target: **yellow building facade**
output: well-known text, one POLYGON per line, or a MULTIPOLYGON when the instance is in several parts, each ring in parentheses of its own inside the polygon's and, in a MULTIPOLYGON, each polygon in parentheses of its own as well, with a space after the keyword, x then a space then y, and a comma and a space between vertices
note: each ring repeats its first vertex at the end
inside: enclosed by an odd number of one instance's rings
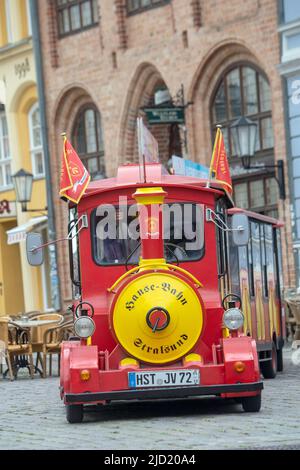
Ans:
POLYGON ((25 240, 27 231, 32 230, 41 233, 45 242, 47 241, 47 211, 30 212, 30 209, 44 209, 47 205, 46 196, 45 169, 36 80, 29 7, 29 0, 0 0, 0 316, 32 311, 44 311, 51 310, 50 270, 48 261, 41 267, 30 267, 27 262, 25 240), (28 211, 22 212, 20 203, 16 202, 16 196, 11 176, 21 169, 33 174, 33 188, 31 201, 27 206, 28 211))

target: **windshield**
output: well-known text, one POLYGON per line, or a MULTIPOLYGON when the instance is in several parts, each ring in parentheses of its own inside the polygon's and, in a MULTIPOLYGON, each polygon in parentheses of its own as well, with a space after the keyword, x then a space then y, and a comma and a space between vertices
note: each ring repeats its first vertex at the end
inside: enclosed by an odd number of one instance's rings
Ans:
MULTIPOLYGON (((141 253, 141 243, 139 233, 138 209, 136 204, 129 206, 121 206, 101 205, 92 212, 92 221, 91 225, 93 246, 93 256, 96 263, 100 265, 123 265, 127 264, 131 265, 138 264, 141 253)), ((204 240, 203 205, 192 203, 163 204, 164 252, 165 257, 168 262, 182 262, 199 260, 204 255, 204 240)))

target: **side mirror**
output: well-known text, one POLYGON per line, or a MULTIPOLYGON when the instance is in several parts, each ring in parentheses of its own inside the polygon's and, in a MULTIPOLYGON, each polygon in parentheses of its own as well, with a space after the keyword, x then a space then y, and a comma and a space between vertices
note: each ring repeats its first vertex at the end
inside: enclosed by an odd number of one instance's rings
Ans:
POLYGON ((44 259, 44 257, 43 248, 39 248, 43 243, 42 237, 41 234, 37 233, 28 233, 26 239, 26 247, 27 257, 28 263, 32 266, 39 266, 43 263, 44 259))
POLYGON ((243 214, 237 214, 239 213, 232 215, 232 221, 231 226, 233 243, 237 246, 245 246, 248 244, 250 235, 249 220, 247 215, 243 214))

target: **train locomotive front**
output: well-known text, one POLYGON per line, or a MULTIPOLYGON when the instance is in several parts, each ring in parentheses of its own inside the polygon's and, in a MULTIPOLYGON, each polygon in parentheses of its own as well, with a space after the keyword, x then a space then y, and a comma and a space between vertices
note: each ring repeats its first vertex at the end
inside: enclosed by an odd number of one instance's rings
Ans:
MULTIPOLYGON (((259 411, 263 386, 261 381, 255 340, 243 333, 243 314, 232 299, 227 306, 221 302, 226 293, 220 291, 217 268, 216 237, 216 226, 205 217, 207 209, 215 209, 216 201, 228 196, 219 189, 213 189, 192 181, 186 184, 172 176, 156 177, 151 184, 115 183, 97 190, 91 187, 78 206, 78 220, 83 216, 91 221, 91 231, 85 228, 80 231, 78 238, 80 265, 80 293, 74 303, 76 337, 63 343, 61 353, 61 396, 66 406, 68 422, 80 422, 83 418, 84 405, 93 404, 107 405, 114 400, 159 399, 209 395, 239 399, 245 411, 259 411), (111 263, 100 267, 95 258, 95 206, 100 202, 115 204, 117 194, 127 195, 137 205, 139 217, 140 255, 137 265, 128 270, 129 259, 122 265, 111 263), (173 259, 168 258, 164 237, 163 206, 178 198, 182 201, 198 201, 202 216, 203 236, 206 241, 200 258, 180 260, 180 245, 176 256, 173 250, 173 259)), ((131 165, 132 172, 138 169, 131 165)))

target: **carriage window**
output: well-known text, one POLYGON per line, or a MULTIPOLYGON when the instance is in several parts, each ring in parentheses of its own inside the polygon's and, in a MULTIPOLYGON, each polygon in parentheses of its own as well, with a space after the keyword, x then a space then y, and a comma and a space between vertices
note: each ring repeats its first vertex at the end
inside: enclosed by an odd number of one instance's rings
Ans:
MULTIPOLYGON (((138 264, 141 253, 141 244, 139 234, 139 226, 137 206, 136 204, 129 206, 100 206, 92 212, 92 235, 94 259, 97 264, 102 265, 133 265, 138 264)), ((164 241, 165 251, 165 257, 168 262, 178 262, 195 261, 201 259, 204 253, 204 215, 203 205, 191 203, 177 203, 175 204, 165 204, 163 208, 164 241)))
POLYGON ((229 232, 229 258, 230 272, 231 286, 231 290, 234 294, 239 295, 240 295, 240 276, 239 269, 240 271, 239 264, 239 249, 233 242, 233 236, 232 232, 229 232))
POLYGON ((265 231, 265 242, 266 260, 267 282, 267 289, 268 289, 270 281, 274 281, 275 274, 274 265, 274 257, 273 236, 273 230, 271 225, 265 225, 264 229, 265 231))
MULTIPOLYGON (((248 273, 248 248, 247 246, 243 246, 238 248, 238 258, 240 274, 240 276, 242 272, 247 273, 248 273)), ((250 277, 250 273, 249 272, 248 277, 250 277)))
POLYGON ((252 243, 250 239, 250 242, 248 246, 248 254, 249 272, 249 285, 250 295, 253 296, 255 295, 254 288, 254 277, 253 264, 252 247, 252 243))
POLYGON ((250 279, 249 277, 250 285, 250 291, 252 296, 256 295, 255 294, 255 283, 259 280, 261 284, 261 256, 260 233, 260 224, 256 222, 251 222, 251 243, 249 247, 249 257, 250 279))
POLYGON ((283 285, 283 273, 282 256, 281 233, 279 229, 275 229, 274 232, 274 242, 276 247, 273 253, 273 261, 274 259, 274 252, 275 252, 276 259, 277 265, 276 274, 277 278, 276 281, 277 290, 277 294, 280 299, 281 295, 281 289, 283 285))
POLYGON ((263 288, 263 292, 265 297, 268 297, 268 281, 267 268, 266 247, 267 244, 265 238, 267 233, 268 225, 265 225, 261 224, 260 227, 261 252, 261 262, 262 274, 263 288))

